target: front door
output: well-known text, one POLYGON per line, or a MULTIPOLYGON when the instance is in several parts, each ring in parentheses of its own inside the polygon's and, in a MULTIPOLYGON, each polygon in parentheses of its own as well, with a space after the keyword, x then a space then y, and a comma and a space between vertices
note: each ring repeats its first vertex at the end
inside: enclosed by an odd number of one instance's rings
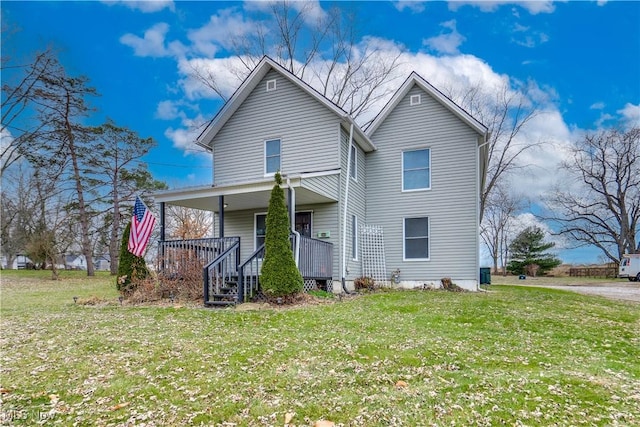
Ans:
MULTIPOLYGON (((296 212, 295 217, 295 230, 303 236, 312 237, 312 212, 308 211, 303 212, 296 212)), ((256 214, 254 226, 255 244, 254 250, 261 246, 264 242, 266 233, 266 214, 256 214)))

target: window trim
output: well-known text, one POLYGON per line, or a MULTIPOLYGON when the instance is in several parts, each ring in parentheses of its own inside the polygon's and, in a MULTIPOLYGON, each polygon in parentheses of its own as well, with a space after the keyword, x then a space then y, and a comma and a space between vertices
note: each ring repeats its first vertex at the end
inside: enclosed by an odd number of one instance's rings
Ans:
POLYGON ((271 92, 276 90, 277 88, 277 79, 271 79, 266 81, 266 92, 271 92))
POLYGON ((415 94, 410 96, 410 106, 419 105, 421 104, 421 94, 415 94))
POLYGON ((432 186, 431 185, 432 177, 431 173, 432 169, 431 165, 432 161, 431 148, 427 147, 412 149, 403 150, 401 153, 401 192, 411 192, 426 191, 431 190, 432 186), (418 151, 428 151, 429 153, 428 165, 426 169, 428 169, 428 180, 429 178, 428 186, 419 188, 411 189, 405 189, 405 176, 404 157, 405 153, 414 152, 418 151))
POLYGON ((403 257, 403 261, 409 262, 420 261, 430 261, 431 249, 431 222, 428 216, 411 216, 409 217, 403 217, 402 222, 403 233, 402 234, 403 257), (418 238, 423 239, 426 237, 427 241, 427 251, 428 255, 427 258, 407 258, 406 249, 406 239, 407 241, 406 232, 406 219, 424 219, 427 218, 427 236, 415 237, 418 238))
MULTIPOLYGON (((270 139, 265 139, 263 145, 263 157, 264 177, 270 177, 274 176, 277 171, 282 171, 282 138, 272 138, 270 139), (276 172, 268 172, 267 167, 268 162, 267 161, 268 156, 267 155, 267 143, 274 141, 279 141, 279 151, 278 155, 279 159, 279 166, 276 172)), ((271 156, 274 157, 276 156, 271 156)))
POLYGON ((352 144, 351 147, 352 154, 351 158, 353 165, 349 165, 350 167, 350 178, 354 180, 356 182, 358 181, 357 177, 358 161, 358 150, 355 144, 352 144))

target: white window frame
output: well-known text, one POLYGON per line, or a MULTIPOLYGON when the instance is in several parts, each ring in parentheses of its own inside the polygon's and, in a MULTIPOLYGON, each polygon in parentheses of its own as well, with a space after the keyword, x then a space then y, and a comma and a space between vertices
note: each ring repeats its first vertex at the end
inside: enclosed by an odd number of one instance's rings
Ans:
POLYGON ((410 96, 410 105, 412 106, 421 104, 421 95, 419 94, 415 94, 410 96))
POLYGON ((266 80, 266 92, 268 92, 275 91, 277 88, 277 81, 276 79, 266 80))
POLYGON ((357 162, 358 156, 358 150, 355 144, 351 144, 351 152, 352 150, 351 157, 352 163, 350 166, 350 176, 356 183, 357 181, 357 176, 358 160, 357 162))
POLYGON ((423 147, 425 148, 420 148, 404 150, 401 153, 401 192, 411 192, 424 191, 431 190, 431 186, 432 176, 431 172, 432 170, 431 166, 432 162, 432 156, 431 149, 427 147, 423 147), (429 151, 429 163, 427 167, 429 180, 428 186, 412 189, 405 189, 405 185, 404 178, 405 174, 404 159, 405 153, 416 152, 419 151, 429 151))
POLYGON ((410 217, 403 217, 402 224, 403 232, 402 236, 403 236, 402 242, 403 250, 403 261, 409 262, 418 261, 430 261, 431 247, 431 222, 429 216, 412 216, 410 217), (406 249, 406 242, 407 238, 406 233, 406 219, 424 219, 426 218, 427 222, 427 236, 413 237, 423 239, 426 237, 427 241, 427 248, 428 258, 407 258, 406 249))
POLYGON ((264 160, 263 158, 264 166, 264 176, 269 177, 274 176, 276 172, 282 170, 282 138, 272 138, 270 139, 264 140, 263 148, 264 150, 264 160), (277 170, 273 172, 267 172, 267 144, 274 141, 279 141, 279 151, 278 155, 279 159, 279 166, 277 170))
POLYGON ((357 261, 358 257, 358 220, 357 215, 353 214, 351 216, 352 239, 352 246, 351 250, 352 260, 357 261))

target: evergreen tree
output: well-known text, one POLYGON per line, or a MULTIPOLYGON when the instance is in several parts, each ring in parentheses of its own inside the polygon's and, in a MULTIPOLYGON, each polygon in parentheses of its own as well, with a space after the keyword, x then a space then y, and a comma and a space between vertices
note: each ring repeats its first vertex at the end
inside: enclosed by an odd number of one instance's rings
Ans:
POLYGON ((303 279, 295 263, 289 238, 290 232, 289 217, 285 203, 284 193, 281 187, 282 182, 280 174, 276 172, 274 186, 271 193, 266 220, 265 253, 260 281, 264 294, 271 298, 288 296, 303 291, 303 279))
POLYGON ((149 272, 147 268, 146 263, 143 257, 139 257, 129 252, 128 247, 129 236, 130 234, 131 222, 129 222, 125 228, 123 234, 121 244, 119 261, 116 286, 118 291, 125 295, 129 295, 136 289, 139 282, 143 280, 149 276, 149 272))
POLYGON ((537 226, 531 226, 522 231, 511 243, 510 247, 511 255, 511 260, 506 268, 513 274, 521 274, 525 273, 535 276, 537 272, 543 274, 548 271, 561 264, 562 261, 546 251, 554 247, 555 243, 551 242, 547 243, 544 242, 544 231, 537 226))

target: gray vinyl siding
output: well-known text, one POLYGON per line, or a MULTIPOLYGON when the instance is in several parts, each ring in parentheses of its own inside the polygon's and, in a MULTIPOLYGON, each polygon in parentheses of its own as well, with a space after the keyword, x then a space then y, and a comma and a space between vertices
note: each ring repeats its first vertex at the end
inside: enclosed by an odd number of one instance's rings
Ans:
POLYGON ((343 130, 341 132, 341 164, 342 172, 340 178, 341 198, 339 216, 338 220, 340 237, 338 248, 338 258, 339 274, 341 278, 342 272, 341 264, 342 260, 342 233, 343 227, 342 223, 344 216, 344 203, 346 183, 347 176, 350 180, 348 198, 346 238, 346 263, 347 269, 346 280, 352 280, 362 276, 362 261, 359 247, 356 261, 352 257, 352 231, 351 227, 352 215, 356 215, 359 227, 366 223, 366 193, 365 189, 367 164, 365 154, 361 148, 356 145, 357 159, 357 181, 349 177, 348 166, 349 134, 343 130))
POLYGON ((329 175, 302 179, 301 186, 307 189, 311 190, 315 192, 334 199, 338 199, 339 193, 339 177, 339 174, 329 175))
POLYGON ((336 148, 336 131, 340 118, 330 110, 280 74, 272 70, 268 73, 217 134, 213 141, 214 167, 214 183, 221 185, 225 183, 264 178, 264 141, 268 139, 281 139, 281 172, 285 174, 331 170, 340 166, 336 148), (266 92, 266 80, 276 79, 278 88, 274 91, 266 92))
POLYGON ((478 272, 478 246, 477 201, 478 187, 477 134, 452 113, 415 85, 378 128, 371 138, 378 150, 367 155, 367 189, 366 198, 367 220, 369 224, 383 226, 387 272, 400 268, 401 272, 400 278, 405 281, 438 280, 443 277, 450 277, 454 279, 477 280, 478 272), (431 157, 431 190, 402 193, 402 150, 429 148, 431 157), (430 260, 426 261, 403 261, 403 219, 411 217, 429 217, 430 260), (421 104, 410 106, 410 95, 421 94, 421 104))

